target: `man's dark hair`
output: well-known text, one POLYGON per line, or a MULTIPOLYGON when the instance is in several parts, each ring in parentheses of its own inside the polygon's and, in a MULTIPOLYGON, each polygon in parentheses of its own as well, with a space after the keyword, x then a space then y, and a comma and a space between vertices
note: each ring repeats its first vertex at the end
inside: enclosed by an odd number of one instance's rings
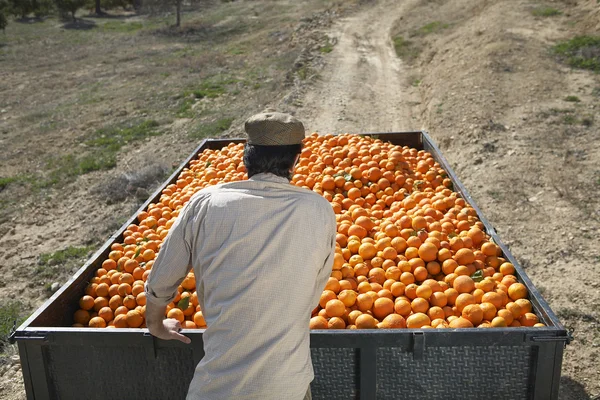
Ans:
POLYGON ((248 177, 261 173, 271 173, 291 180, 292 175, 290 171, 293 167, 296 156, 302 151, 302 144, 270 146, 266 146, 246 144, 244 151, 244 164, 247 170, 248 177))

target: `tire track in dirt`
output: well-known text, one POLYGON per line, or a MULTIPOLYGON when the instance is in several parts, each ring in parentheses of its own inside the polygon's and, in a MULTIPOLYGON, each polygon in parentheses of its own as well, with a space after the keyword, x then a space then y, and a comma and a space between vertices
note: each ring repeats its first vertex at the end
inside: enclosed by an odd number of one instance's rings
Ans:
POLYGON ((334 26, 330 36, 337 39, 337 43, 328 58, 328 63, 315 87, 307 93, 303 101, 304 107, 297 112, 298 117, 305 122, 307 129, 321 133, 365 132, 381 132, 420 129, 422 124, 419 118, 420 95, 409 83, 408 69, 396 55, 390 34, 394 24, 416 1, 412 0, 399 3, 395 1, 380 1, 334 26))

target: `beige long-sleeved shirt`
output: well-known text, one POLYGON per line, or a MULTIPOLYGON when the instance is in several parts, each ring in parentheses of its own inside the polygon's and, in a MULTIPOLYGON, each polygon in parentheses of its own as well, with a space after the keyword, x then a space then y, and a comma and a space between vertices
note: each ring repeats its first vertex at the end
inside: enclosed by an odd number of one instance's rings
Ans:
POLYGON ((198 298, 208 326, 203 336, 205 355, 197 366, 188 393, 188 399, 216 400, 229 399, 303 399, 307 389, 314 376, 309 347, 309 323, 311 310, 316 306, 332 269, 335 248, 336 220, 331 205, 322 197, 308 190, 296 187, 283 178, 270 174, 259 174, 246 181, 234 182, 203 189, 194 196, 182 211, 165 240, 150 274, 146 286, 147 300, 163 307, 173 300, 177 288, 192 266, 196 279, 198 298))

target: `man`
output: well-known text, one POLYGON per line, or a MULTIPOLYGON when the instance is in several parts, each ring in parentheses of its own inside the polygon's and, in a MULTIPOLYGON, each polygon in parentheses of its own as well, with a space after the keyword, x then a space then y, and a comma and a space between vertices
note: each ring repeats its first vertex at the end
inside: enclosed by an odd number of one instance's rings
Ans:
POLYGON ((301 151, 305 131, 301 122, 291 116, 275 112, 265 112, 249 118, 244 125, 248 138, 243 159, 250 179, 205 188, 191 198, 166 237, 146 284, 146 323, 151 334, 162 339, 176 339, 189 344, 189 339, 179 333, 180 325, 175 319, 164 319, 166 306, 175 296, 178 285, 192 267, 195 275, 198 299, 208 326, 203 336, 205 355, 196 368, 186 399, 219 400, 229 399, 292 400, 310 399, 310 383, 314 377, 309 346, 309 323, 311 311, 317 304, 331 271, 335 249, 336 221, 331 205, 321 196, 290 184, 292 171, 301 151))

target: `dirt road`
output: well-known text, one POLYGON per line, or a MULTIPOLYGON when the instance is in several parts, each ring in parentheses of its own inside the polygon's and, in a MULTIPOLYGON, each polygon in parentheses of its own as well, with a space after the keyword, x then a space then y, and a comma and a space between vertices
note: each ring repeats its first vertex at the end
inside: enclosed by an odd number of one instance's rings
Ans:
POLYGON ((306 106, 298 111, 298 115, 306 121, 307 129, 321 133, 395 131, 420 129, 422 125, 418 118, 419 95, 417 90, 408 84, 408 80, 404 78, 408 72, 407 66, 396 56, 391 37, 391 31, 399 17, 409 8, 415 4, 415 0, 399 2, 393 1, 383 1, 365 8, 351 17, 340 21, 330 34, 337 42, 333 51, 327 59, 328 67, 322 74, 314 89, 309 92, 302 104, 306 106))

